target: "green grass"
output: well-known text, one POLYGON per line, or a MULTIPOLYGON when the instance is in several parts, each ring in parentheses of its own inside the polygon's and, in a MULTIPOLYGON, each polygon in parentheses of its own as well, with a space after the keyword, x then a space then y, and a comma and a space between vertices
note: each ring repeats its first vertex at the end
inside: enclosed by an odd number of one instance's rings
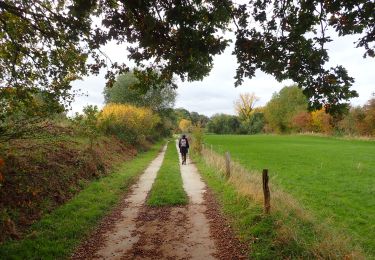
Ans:
POLYGON ((89 185, 75 197, 67 203, 57 209, 50 214, 45 216, 38 222, 31 227, 30 233, 25 239, 18 241, 9 241, 0 246, 0 259, 64 259, 68 258, 80 241, 85 238, 101 219, 118 201, 121 196, 144 170, 160 150, 160 143, 151 148, 148 152, 139 154, 136 158, 131 161, 125 163, 116 171, 112 174, 108 176, 93 182, 89 185))
POLYGON ((178 156, 176 146, 174 141, 170 141, 168 145, 164 160, 162 165, 159 171, 148 198, 147 203, 150 206, 163 206, 184 205, 188 203, 188 199, 183 187, 182 179, 180 171, 179 164, 178 156))
MULTIPOLYGON (((301 221, 300 223, 293 222, 293 225, 298 225, 298 230, 293 230, 297 232, 299 237, 304 239, 298 243, 292 239, 283 237, 279 232, 281 226, 280 221, 281 218, 279 214, 264 215, 262 206, 256 203, 248 197, 240 194, 233 185, 226 181, 223 175, 218 174, 218 170, 207 165, 201 157, 194 156, 194 161, 198 169, 209 188, 213 191, 221 206, 222 210, 241 241, 245 243, 249 246, 249 259, 315 259, 313 252, 309 250, 309 246, 312 242, 310 238, 315 236, 314 228, 312 224, 301 221)), ((290 219, 282 219, 286 222, 295 220, 292 215, 290 219)))
POLYGON ((347 140, 335 138, 308 136, 269 136, 265 135, 251 136, 227 136, 207 135, 204 140, 208 144, 213 144, 214 150, 221 152, 230 151, 232 158, 249 169, 261 170, 268 167, 272 181, 299 200, 306 208, 322 221, 329 219, 334 227, 338 230, 346 232, 352 239, 355 244, 359 244, 370 257, 375 257, 375 199, 375 141, 347 140))

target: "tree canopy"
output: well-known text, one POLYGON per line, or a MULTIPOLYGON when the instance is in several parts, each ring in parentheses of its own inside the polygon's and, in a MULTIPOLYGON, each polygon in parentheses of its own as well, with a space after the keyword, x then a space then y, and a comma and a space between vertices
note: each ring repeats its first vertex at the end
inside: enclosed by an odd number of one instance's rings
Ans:
POLYGON ((174 105, 177 94, 175 89, 171 85, 167 83, 156 86, 145 91, 137 87, 139 81, 135 74, 131 72, 127 72, 118 76, 115 83, 114 83, 113 87, 104 89, 104 95, 106 103, 115 103, 132 104, 136 106, 145 107, 151 108, 154 111, 161 111, 173 107, 174 105))
POLYGON ((134 0, 130 1, 98 0, 36 0, 32 1, 20 0, 0 0, 0 83, 1 91, 6 87, 17 88, 19 93, 42 88, 60 97, 69 98, 70 83, 78 77, 92 73, 98 73, 100 68, 107 67, 108 71, 106 76, 109 87, 114 83, 117 73, 129 70, 126 64, 111 63, 100 48, 110 41, 118 43, 128 43, 129 58, 133 60, 140 69, 138 76, 146 88, 154 81, 167 80, 172 84, 173 75, 177 75, 183 80, 199 80, 208 75, 213 65, 213 56, 222 53, 230 42, 224 31, 233 30, 236 36, 234 54, 237 58, 239 65, 235 76, 237 85, 241 84, 245 77, 254 77, 255 71, 259 69, 274 76, 278 80, 291 79, 303 89, 303 93, 309 98, 311 107, 320 108, 323 104, 328 111, 334 111, 342 107, 342 103, 351 98, 357 96, 356 92, 350 89, 354 81, 342 66, 327 68, 326 63, 329 59, 326 43, 333 40, 327 32, 331 27, 340 35, 359 34, 356 47, 363 47, 365 57, 374 57, 375 23, 375 2, 366 0, 350 1, 327 0, 305 1, 273 0, 250 0, 245 4, 239 4, 230 0, 134 0), (155 69, 161 71, 157 78, 152 74, 155 69))
POLYGON ((236 111, 238 115, 241 119, 245 120, 250 118, 253 112, 254 108, 256 102, 259 101, 259 98, 255 96, 255 93, 243 93, 241 94, 240 94, 238 99, 235 101, 234 106, 236 111))
POLYGON ((306 111, 308 103, 305 96, 303 95, 301 90, 297 86, 288 86, 281 89, 279 93, 275 93, 271 99, 267 104, 264 110, 265 115, 268 122, 270 126, 274 131, 279 132, 284 132, 290 128, 289 124, 290 124, 292 118, 300 112, 306 111))
POLYGON ((217 134, 229 134, 238 133, 238 131, 240 127, 240 122, 237 116, 224 114, 216 114, 211 117, 209 122, 207 124, 207 128, 208 132, 214 133, 217 134))

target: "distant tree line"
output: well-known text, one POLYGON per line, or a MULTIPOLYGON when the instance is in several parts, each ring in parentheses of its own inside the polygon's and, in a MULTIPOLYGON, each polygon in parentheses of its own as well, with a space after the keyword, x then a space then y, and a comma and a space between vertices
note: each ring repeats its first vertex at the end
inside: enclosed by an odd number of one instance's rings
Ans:
POLYGON ((183 108, 175 108, 174 111, 176 119, 177 125, 176 131, 185 132, 191 132, 193 126, 198 126, 202 128, 205 128, 210 119, 206 116, 197 112, 190 112, 187 110, 183 108))
POLYGON ((352 106, 348 105, 336 114, 327 114, 325 108, 311 111, 308 108, 308 100, 297 85, 283 87, 278 93, 274 93, 270 101, 263 107, 254 107, 257 100, 255 94, 241 94, 239 98, 234 104, 238 115, 217 114, 213 115, 206 125, 206 131, 218 134, 247 134, 270 133, 302 133, 306 132, 315 133, 343 135, 375 136, 375 94, 364 106, 352 106))

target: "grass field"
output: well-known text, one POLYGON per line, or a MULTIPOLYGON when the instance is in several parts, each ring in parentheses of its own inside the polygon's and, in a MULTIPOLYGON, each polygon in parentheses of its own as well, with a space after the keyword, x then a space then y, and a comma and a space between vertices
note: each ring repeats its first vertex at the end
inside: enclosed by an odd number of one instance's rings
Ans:
POLYGON ((328 220, 339 230, 344 230, 352 239, 354 243, 359 244, 370 257, 375 256, 375 194, 375 141, 348 140, 326 137, 304 136, 276 136, 271 135, 245 136, 229 136, 207 135, 205 139, 206 144, 212 144, 215 151, 222 153, 230 151, 232 158, 249 169, 261 170, 268 167, 272 181, 299 200, 303 206, 321 220, 328 220))
MULTIPOLYGON (((224 173, 220 174, 217 169, 208 165, 202 157, 194 156, 194 161, 202 176, 210 189, 214 192, 215 196, 219 202, 222 211, 225 215, 231 226, 242 242, 249 246, 248 259, 314 259, 314 254, 308 248, 307 243, 296 244, 294 240, 284 238, 277 233, 280 225, 279 216, 273 214, 269 216, 264 216, 262 206, 256 203, 250 198, 238 192, 236 187, 227 181, 224 176, 224 173)), ((308 230, 309 234, 304 235, 303 238, 309 237, 311 230, 311 226, 308 227, 304 226, 304 230, 308 230)))
POLYGON ((186 194, 183 188, 182 178, 180 172, 178 156, 175 141, 169 141, 168 145, 164 160, 162 165, 159 171, 156 179, 153 185, 149 196, 147 202, 148 205, 153 206, 163 206, 184 205, 188 203, 188 199, 186 194))
POLYGON ((141 153, 134 159, 128 162, 123 163, 121 167, 110 175, 102 178, 91 183, 75 197, 68 202, 42 218, 42 219, 31 227, 29 234, 26 238, 18 241, 8 241, 0 246, 0 259, 67 259, 74 249, 87 234, 95 227, 98 222, 118 201, 136 179, 138 175, 142 173, 151 161, 160 152, 161 143, 155 145, 147 152, 141 153))

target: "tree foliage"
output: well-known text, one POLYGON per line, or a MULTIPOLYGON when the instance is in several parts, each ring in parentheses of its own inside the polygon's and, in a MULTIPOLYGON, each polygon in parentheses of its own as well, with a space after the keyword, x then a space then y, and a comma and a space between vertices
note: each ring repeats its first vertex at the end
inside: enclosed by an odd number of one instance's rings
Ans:
POLYGON ((366 126, 365 129, 365 134, 375 136, 375 94, 373 94, 373 98, 370 99, 364 107, 365 113, 364 121, 366 126))
POLYGON ((183 108, 177 108, 174 110, 177 118, 178 122, 182 120, 181 119, 191 120, 190 113, 189 111, 183 108))
POLYGON ((48 124, 47 120, 55 115, 64 111, 64 107, 56 100, 54 95, 46 91, 36 89, 32 92, 26 92, 10 87, 0 89, 0 141, 2 141, 40 134, 40 130, 44 128, 46 124, 48 124), (20 96, 23 98, 20 100, 20 96))
POLYGON ((308 132, 313 131, 312 126, 312 118, 311 113, 310 113, 306 111, 302 111, 293 116, 291 124, 294 130, 295 130, 298 132, 308 132))
POLYGON ((191 149, 193 152, 194 153, 200 155, 202 151, 203 145, 204 129, 198 125, 194 125, 192 129, 191 149))
POLYGON ((83 108, 83 112, 82 114, 76 113, 73 119, 72 120, 74 125, 80 134, 89 138, 90 143, 90 147, 92 150, 94 142, 100 135, 100 130, 98 126, 98 121, 99 111, 97 106, 96 106, 89 105, 83 108))
POLYGON ((250 117, 253 111, 255 104, 259 99, 260 98, 256 97, 254 93, 242 93, 238 96, 240 97, 235 101, 235 109, 239 117, 244 120, 250 119, 250 117))
POLYGON ((271 99, 267 104, 264 111, 266 119, 270 127, 276 132, 283 132, 288 131, 291 127, 291 122, 293 117, 297 114, 302 111, 306 111, 308 103, 306 98, 298 87, 294 85, 294 86, 285 87, 281 89, 279 93, 275 93, 271 99))
POLYGON ((338 127, 345 133, 343 134, 354 135, 375 136, 375 94, 373 94, 373 97, 362 107, 359 106, 350 108, 349 112, 345 116, 339 123, 338 127))
POLYGON ((237 116, 230 115, 224 114, 216 114, 211 117, 209 123, 208 121, 207 128, 208 132, 212 133, 221 134, 233 134, 238 133, 240 126, 240 121, 237 116))
MULTIPOLYGON (((89 2, 87 1, 72 1, 59 0, 55 1, 39 0, 32 1, 9 0, 0 2, 0 87, 7 87, 16 88, 18 92, 31 92, 41 88, 57 98, 69 99, 70 82, 79 76, 88 74, 87 58, 90 52, 91 48, 95 49, 90 34, 92 30, 90 17, 93 5, 79 6, 78 2, 89 2)), ((22 99, 24 96, 20 94, 18 98, 22 99)), ((96 65, 92 65, 93 71, 96 65)))
POLYGON ((321 109, 319 110, 313 111, 311 114, 312 124, 312 128, 314 132, 322 133, 327 134, 331 134, 333 130, 332 120, 333 120, 332 116, 329 114, 327 114, 325 110, 321 109))
POLYGON ((192 125, 196 126, 205 127, 209 120, 210 119, 206 116, 197 112, 191 111, 193 112, 190 112, 187 110, 183 108, 177 108, 175 110, 174 109, 177 120, 177 122, 179 122, 183 119, 185 119, 191 121, 192 125))
POLYGON ((230 43, 223 33, 235 24, 234 32, 236 36, 234 53, 239 64, 236 74, 236 85, 241 84, 244 77, 254 77, 255 71, 259 69, 274 76, 278 80, 291 79, 298 84, 309 99, 311 108, 319 108, 323 105, 332 113, 341 108, 343 102, 358 94, 350 89, 353 80, 341 65, 327 69, 326 64, 329 58, 325 44, 333 40, 326 32, 332 27, 339 36, 354 34, 360 35, 356 46, 365 48, 364 56, 374 57, 375 3, 367 0, 349 1, 325 0, 313 1, 251 0, 246 4, 238 4, 230 0, 204 0, 182 1, 154 0, 124 1, 102 0, 36 0, 32 1, 14 0, 0 0, 0 73, 1 87, 10 87, 25 90, 41 88, 57 96, 68 97, 70 82, 80 76, 90 73, 97 73, 103 67, 108 67, 108 85, 114 84, 116 72, 129 70, 126 64, 111 63, 100 51, 100 47, 111 41, 118 43, 128 42, 129 58, 133 60, 140 69, 137 75, 143 87, 147 88, 155 82, 168 80, 172 85, 173 74, 184 80, 199 80, 208 75, 213 65, 213 56, 222 53, 230 43), (154 69, 160 70, 160 75, 153 74, 154 69))
POLYGON ((191 131, 192 130, 192 126, 193 126, 191 121, 186 119, 181 119, 181 121, 179 123, 179 130, 182 132, 186 133, 191 131))
POLYGON ((263 129, 265 125, 265 120, 264 113, 260 112, 255 112, 251 114, 250 117, 242 121, 240 117, 240 126, 239 133, 244 134, 258 134, 263 132, 263 129))
POLYGON ((104 91, 105 103, 114 103, 131 104, 140 107, 146 107, 150 108, 154 111, 161 111, 173 107, 177 95, 176 91, 173 86, 167 83, 162 84, 159 86, 145 90, 138 88, 139 80, 133 72, 128 72, 118 76, 114 85, 110 88, 106 88, 104 91))

